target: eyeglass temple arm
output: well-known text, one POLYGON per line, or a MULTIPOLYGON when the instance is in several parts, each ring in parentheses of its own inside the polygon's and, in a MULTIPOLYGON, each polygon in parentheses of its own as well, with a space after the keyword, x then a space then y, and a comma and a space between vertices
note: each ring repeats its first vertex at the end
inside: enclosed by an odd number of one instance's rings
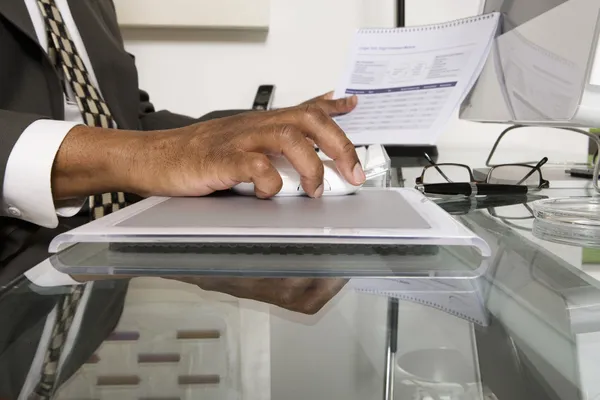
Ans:
POLYGON ((450 183, 452 183, 452 182, 444 173, 435 162, 431 159, 429 155, 425 151, 424 155, 427 161, 437 170, 440 175, 450 183))
MULTIPOLYGON (((494 144, 486 161, 486 166, 490 167, 492 166, 490 162, 500 142, 505 135, 509 132, 515 129, 520 128, 525 126, 523 125, 513 125, 513 126, 506 128, 500 135, 494 144)), ((565 127, 556 127, 557 129, 561 129, 583 134, 584 135, 591 139, 596 143, 597 149, 600 149, 600 137, 596 135, 581 129, 565 127)), ((600 158, 596 156, 596 159, 594 163, 593 185, 597 192, 600 192, 599 176, 600 174, 600 158)))
POLYGON ((517 185, 520 185, 528 179, 531 175, 537 171, 540 171, 540 169, 543 165, 547 163, 548 159, 549 158, 545 157, 541 160, 540 160, 536 166, 532 168, 530 172, 525 175, 525 177, 518 182, 517 181, 517 185))

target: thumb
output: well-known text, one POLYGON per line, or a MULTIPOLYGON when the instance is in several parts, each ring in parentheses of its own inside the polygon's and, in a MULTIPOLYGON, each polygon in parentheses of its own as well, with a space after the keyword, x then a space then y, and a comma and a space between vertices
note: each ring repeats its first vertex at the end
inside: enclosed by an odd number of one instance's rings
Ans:
POLYGON ((329 100, 333 99, 334 91, 331 91, 326 93, 308 100, 303 103, 304 104, 315 103, 322 100, 329 100))
POLYGON ((314 104, 318 106, 331 116, 349 113, 355 108, 358 102, 358 99, 356 95, 351 96, 334 100, 326 99, 317 100, 314 104))

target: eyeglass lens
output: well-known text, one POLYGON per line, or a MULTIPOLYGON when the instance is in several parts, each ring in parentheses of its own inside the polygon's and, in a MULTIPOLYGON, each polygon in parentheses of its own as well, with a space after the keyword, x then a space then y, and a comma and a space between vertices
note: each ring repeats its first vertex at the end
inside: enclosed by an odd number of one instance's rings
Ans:
MULTIPOLYGON (((500 184, 525 185, 533 188, 537 188, 542 184, 542 179, 540 171, 531 166, 509 165, 505 166, 498 166, 491 169, 487 178, 482 176, 480 181, 486 181, 487 183, 500 184)), ((423 183, 464 182, 472 182, 471 170, 466 166, 459 165, 439 164, 425 168, 423 174, 423 183)))
POLYGON ((531 219, 535 217, 532 210, 528 205, 520 204, 512 206, 504 207, 497 207, 493 208, 493 215, 499 218, 520 220, 531 219))
POLYGON ((498 184, 502 184, 525 185, 531 188, 538 188, 542 183, 542 179, 540 170, 530 166, 509 165, 505 166, 500 166, 492 168, 487 179, 487 183, 498 184))
POLYGON ((423 174, 423 183, 434 183, 457 182, 471 182, 471 173, 468 167, 459 165, 455 165, 437 164, 439 165, 425 167, 423 174))

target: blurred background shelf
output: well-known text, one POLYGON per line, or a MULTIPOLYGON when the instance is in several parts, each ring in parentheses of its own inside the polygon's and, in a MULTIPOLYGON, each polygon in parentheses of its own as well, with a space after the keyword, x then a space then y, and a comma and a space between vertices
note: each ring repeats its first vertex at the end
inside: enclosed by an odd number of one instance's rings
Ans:
POLYGON ((270 0, 168 0, 114 0, 121 27, 134 28, 183 28, 253 30, 265 31, 269 30, 270 14, 270 0))

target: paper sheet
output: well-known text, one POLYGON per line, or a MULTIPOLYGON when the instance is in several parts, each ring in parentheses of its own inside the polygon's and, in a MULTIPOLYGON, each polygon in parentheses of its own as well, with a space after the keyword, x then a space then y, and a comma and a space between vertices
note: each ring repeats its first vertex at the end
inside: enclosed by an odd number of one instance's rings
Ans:
POLYGON ((352 278, 348 285, 358 292, 389 297, 421 304, 435 308, 478 325, 485 326, 489 325, 489 314, 485 306, 485 294, 487 285, 480 279, 467 278, 439 279, 433 278, 352 278))
POLYGON ((499 23, 499 14, 495 13, 436 25, 411 28, 359 30, 356 34, 349 63, 335 92, 336 98, 355 94, 359 96, 358 106, 353 112, 335 119, 355 144, 393 144, 420 145, 435 144, 450 118, 470 90, 480 73, 490 50, 499 23))

